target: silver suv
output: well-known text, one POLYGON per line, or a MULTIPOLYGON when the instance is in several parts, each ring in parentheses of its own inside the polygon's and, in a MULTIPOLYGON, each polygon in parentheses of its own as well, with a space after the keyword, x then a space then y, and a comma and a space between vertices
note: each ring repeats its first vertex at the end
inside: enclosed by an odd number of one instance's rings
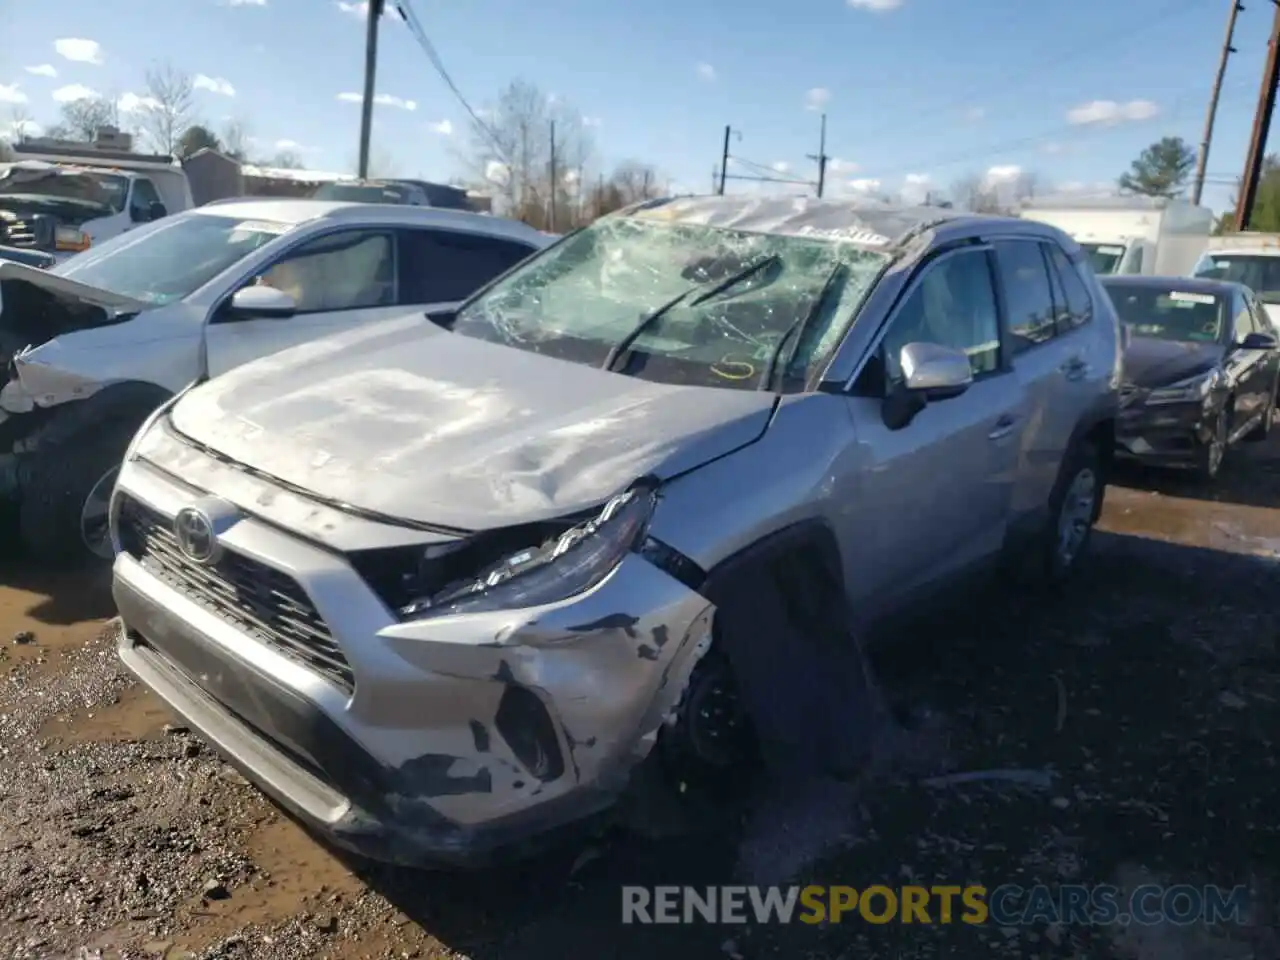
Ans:
POLYGON ((267 792, 337 844, 379 859, 466 864, 607 808, 647 757, 713 770, 739 763, 750 749, 792 758, 813 747, 815 685, 851 670, 851 614, 872 619, 997 559, 1025 578, 1056 582, 1076 566, 1100 509, 1113 441, 1121 346, 1116 316, 1075 243, 1055 228, 1027 221, 834 201, 710 197, 645 202, 568 236, 489 285, 449 316, 406 315, 255 361, 180 395, 140 430, 127 456, 112 505, 115 597, 125 625, 119 652, 127 666, 267 792))

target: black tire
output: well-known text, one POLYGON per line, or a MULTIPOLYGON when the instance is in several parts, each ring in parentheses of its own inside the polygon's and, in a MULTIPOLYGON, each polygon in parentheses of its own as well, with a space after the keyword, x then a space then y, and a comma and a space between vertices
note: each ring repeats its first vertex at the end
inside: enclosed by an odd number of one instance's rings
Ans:
POLYGON ((1276 415, 1277 389, 1273 387, 1261 422, 1256 426, 1244 437, 1244 441, 1253 443, 1265 441, 1271 434, 1276 415))
POLYGON ((1198 446, 1195 453, 1195 471, 1204 482, 1212 482, 1220 475, 1229 450, 1228 440, 1230 432, 1230 421, 1229 410, 1232 404, 1229 399, 1219 411, 1214 421, 1213 438, 1207 443, 1203 443, 1198 446))
POLYGON ((677 708, 675 722, 662 730, 658 746, 661 763, 668 776, 680 786, 704 789, 722 787, 756 765, 758 751, 750 721, 740 704, 728 658, 713 646, 694 667, 684 694, 677 708))
POLYGON ((1042 528, 1022 552, 1010 561, 1010 572, 1016 583, 1034 589, 1053 588, 1065 583, 1079 568, 1091 542, 1093 529, 1101 513, 1106 489, 1106 465, 1096 443, 1086 440, 1077 443, 1064 459, 1048 505, 1048 516, 1042 528), (1067 551, 1063 542, 1064 512, 1080 503, 1074 495, 1080 492, 1085 475, 1092 475, 1092 506, 1079 521, 1083 526, 1077 526, 1071 549, 1067 551))
POLYGON ((111 559, 91 551, 82 532, 82 518, 87 499, 108 473, 119 468, 126 449, 145 415, 136 418, 111 422, 92 432, 87 431, 60 443, 38 449, 20 462, 20 501, 18 515, 19 532, 28 554, 48 564, 107 566, 111 559))

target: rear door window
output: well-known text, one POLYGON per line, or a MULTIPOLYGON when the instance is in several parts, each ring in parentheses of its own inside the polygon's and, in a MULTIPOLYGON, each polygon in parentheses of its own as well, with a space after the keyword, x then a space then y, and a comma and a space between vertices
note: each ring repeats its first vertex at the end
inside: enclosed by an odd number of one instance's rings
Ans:
POLYGON ((1045 243, 1044 248, 1047 256, 1054 285, 1056 324, 1057 332, 1061 334, 1085 324, 1091 320, 1093 312, 1092 298, 1076 266, 1056 243, 1045 243))
POLYGON ((464 300, 477 290, 535 252, 526 245, 480 234, 441 230, 418 229, 400 231, 401 295, 400 303, 408 305, 456 302, 464 300))

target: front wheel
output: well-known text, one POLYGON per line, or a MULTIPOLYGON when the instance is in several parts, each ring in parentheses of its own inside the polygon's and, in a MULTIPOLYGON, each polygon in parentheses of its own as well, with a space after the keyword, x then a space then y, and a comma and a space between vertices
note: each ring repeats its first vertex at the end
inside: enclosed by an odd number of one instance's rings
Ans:
POLYGON ((1227 450, 1229 431, 1229 418, 1227 405, 1216 414, 1210 439, 1199 446, 1196 456, 1196 471, 1205 481, 1212 481, 1220 474, 1227 450))
POLYGON ((90 437, 79 436, 29 455, 22 465, 22 486, 18 520, 21 537, 29 553, 45 563, 106 565, 114 557, 108 526, 109 503, 126 449, 137 425, 113 424, 90 437))

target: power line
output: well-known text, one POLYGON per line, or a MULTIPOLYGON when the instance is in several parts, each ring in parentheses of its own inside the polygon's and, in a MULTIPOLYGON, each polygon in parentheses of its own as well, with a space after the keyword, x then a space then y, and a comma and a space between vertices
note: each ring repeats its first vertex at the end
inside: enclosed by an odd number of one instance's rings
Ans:
MULTIPOLYGON (((1065 124, 1032 135, 1018 138, 988 147, 935 157, 877 173, 882 177, 908 173, 922 168, 946 166, 977 159, 985 159, 1021 149, 1027 146, 1046 141, 1066 133, 1073 133, 1080 139, 1111 131, 1111 127, 1100 124, 1090 131, 1082 131, 1079 124, 1065 124)), ((1175 99, 1173 108, 1162 116, 1167 120, 1183 115, 1191 106, 1198 109, 1199 105, 1188 102, 1190 98, 1199 96, 1198 92, 1188 91, 1175 99)), ((1239 82, 1223 89, 1231 90, 1245 85, 1239 82)))
POLYGON ((470 117, 476 126, 489 141, 495 152, 504 163, 511 163, 500 144, 497 135, 472 107, 454 81, 420 23, 408 0, 393 0, 395 8, 423 50, 429 62, 470 117))
MULTIPOLYGON (((1146 13, 1129 28, 1108 26, 1106 35, 1101 37, 1091 31, 1089 39, 1059 56, 1039 60, 1034 67, 1002 77, 998 81, 999 89, 1007 91, 1019 88, 1020 81, 1031 78, 1078 58, 1080 54, 1090 55, 1097 50, 1105 50, 1109 43, 1132 40, 1134 36, 1152 27, 1167 22, 1172 17, 1198 9, 1196 3, 1185 0, 1173 0, 1155 13, 1146 13)), ((880 137, 889 132, 898 132, 918 126, 920 121, 956 111, 980 98, 990 90, 990 84, 972 89, 965 95, 947 103, 939 108, 915 114, 905 125, 893 126, 875 132, 874 137, 880 137)))

